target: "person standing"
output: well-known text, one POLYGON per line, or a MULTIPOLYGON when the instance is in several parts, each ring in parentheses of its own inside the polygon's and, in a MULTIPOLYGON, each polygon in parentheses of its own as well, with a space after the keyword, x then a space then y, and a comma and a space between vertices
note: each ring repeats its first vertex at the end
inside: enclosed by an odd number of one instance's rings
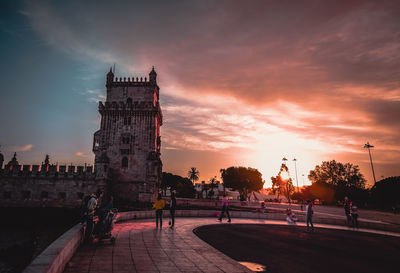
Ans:
POLYGON ((158 228, 158 224, 160 221, 160 228, 162 228, 162 218, 163 210, 165 206, 165 202, 162 198, 161 193, 159 193, 156 201, 153 206, 153 207, 156 211, 156 228, 158 228))
POLYGON ((344 202, 344 207, 346 218, 347 225, 351 226, 350 225, 352 224, 352 220, 350 204, 348 197, 346 195, 344 202))
POLYGON ((175 194, 172 190, 171 194, 170 209, 170 219, 171 217, 170 223, 170 227, 172 228, 174 227, 175 219, 176 202, 176 199, 175 194))
POLYGON ((313 233, 314 229, 312 219, 313 211, 313 207, 312 209, 313 204, 311 200, 309 200, 307 201, 306 212, 306 220, 307 228, 307 232, 309 232, 309 225, 311 225, 311 230, 313 233))
POLYGON ((351 213, 352 223, 353 227, 358 228, 358 208, 356 204, 354 203, 356 202, 352 202, 351 205, 351 213))
POLYGON ((100 189, 95 193, 97 194, 92 194, 87 204, 87 221, 85 233, 85 242, 87 243, 91 242, 94 228, 94 217, 99 203, 99 199, 100 199, 103 193, 100 189))
POLYGON ((228 197, 227 199, 226 194, 223 195, 222 204, 222 209, 220 214, 219 221, 222 221, 222 217, 224 216, 224 213, 225 211, 228 217, 228 222, 231 222, 231 218, 229 212, 228 201, 228 197))

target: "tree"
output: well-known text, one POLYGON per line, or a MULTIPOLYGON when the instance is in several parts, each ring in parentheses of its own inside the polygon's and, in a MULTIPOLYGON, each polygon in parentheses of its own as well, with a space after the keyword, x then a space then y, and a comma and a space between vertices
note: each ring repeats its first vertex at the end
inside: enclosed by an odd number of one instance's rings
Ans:
POLYGON ((371 192, 371 201, 378 207, 385 209, 390 209, 396 211, 400 209, 400 175, 395 177, 390 177, 383 179, 379 181, 372 187, 371 192))
POLYGON ((354 197, 359 196, 359 197, 364 196, 366 180, 362 174, 361 174, 358 166, 349 163, 343 164, 334 160, 329 161, 324 161, 321 165, 317 165, 314 170, 311 170, 308 177, 312 184, 311 192, 319 198, 328 203, 332 203, 335 201, 343 200, 345 196, 353 195, 354 197))
POLYGON ((288 200, 290 203, 290 198, 291 196, 294 192, 294 188, 292 180, 289 176, 289 172, 288 168, 285 163, 283 163, 280 168, 280 170, 277 176, 275 177, 271 177, 272 187, 272 191, 274 194, 278 194, 278 199, 281 194, 285 196, 288 200), (283 174, 286 174, 287 178, 282 178, 283 174))
POLYGON ((247 200, 248 194, 252 191, 258 191, 263 188, 264 181, 262 180, 262 176, 260 172, 256 169, 248 167, 249 168, 243 167, 230 167, 226 169, 221 169, 221 176, 223 180, 224 186, 239 191, 240 196, 241 200, 247 200))
POLYGON ((308 179, 313 183, 317 182, 321 182, 335 186, 343 185, 348 187, 352 186, 360 188, 365 188, 365 183, 366 181, 364 177, 361 173, 358 165, 353 165, 349 163, 343 164, 334 160, 329 161, 324 161, 321 165, 317 165, 314 170, 311 170, 308 179))
POLYGON ((174 175, 170 173, 163 172, 162 174, 162 178, 160 188, 164 191, 164 195, 166 194, 166 190, 168 189, 172 190, 176 190, 178 181, 179 181, 179 178, 174 175))
POLYGON ((165 192, 167 190, 165 189, 175 190, 176 192, 176 196, 178 197, 193 198, 195 194, 195 190, 192 182, 187 178, 181 177, 181 176, 170 173, 163 172, 162 174, 162 178, 161 187, 165 192))
POLYGON ((218 184, 219 182, 216 178, 216 176, 215 176, 211 178, 210 177, 209 184, 209 189, 210 189, 208 193, 207 192, 207 196, 211 199, 211 198, 214 194, 214 189, 217 188, 218 188, 218 184))
POLYGON ((188 178, 192 181, 193 185, 199 178, 199 174, 200 174, 198 170, 194 167, 193 168, 192 166, 188 172, 188 178))

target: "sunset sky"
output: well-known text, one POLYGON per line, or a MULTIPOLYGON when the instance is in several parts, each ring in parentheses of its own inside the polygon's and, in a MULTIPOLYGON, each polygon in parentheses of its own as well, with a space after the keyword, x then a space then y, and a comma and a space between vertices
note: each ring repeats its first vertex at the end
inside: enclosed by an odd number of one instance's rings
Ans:
POLYGON ((0 1, 0 149, 7 163, 16 150, 20 164, 41 164, 47 152, 53 164, 93 164, 94 156, 91 150, 94 132, 99 128, 98 100, 105 100, 105 74, 114 63, 117 77, 147 76, 154 64, 157 73, 164 121, 161 133, 163 170, 185 176, 190 166, 198 167, 201 180, 207 180, 216 175, 219 179, 219 169, 231 166, 247 166, 259 169, 266 181, 265 187, 270 186, 270 177, 277 175, 283 157, 287 157, 291 175, 295 177, 293 158, 297 158, 299 185, 307 182, 308 172, 323 161, 334 159, 359 165, 369 184, 373 183, 368 153, 363 147, 368 140, 375 147, 372 152, 377 180, 400 173, 400 1, 191 1, 0 1))

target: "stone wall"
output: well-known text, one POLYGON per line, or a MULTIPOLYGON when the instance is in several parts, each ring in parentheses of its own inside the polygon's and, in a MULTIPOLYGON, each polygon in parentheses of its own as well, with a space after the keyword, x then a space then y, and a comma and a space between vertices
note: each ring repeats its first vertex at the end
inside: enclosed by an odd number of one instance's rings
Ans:
POLYGON ((95 179, 95 175, 91 166, 87 167, 81 166, 59 166, 51 165, 47 167, 43 166, 39 169, 38 165, 22 165, 14 166, 12 170, 6 168, 0 170, 0 207, 56 207, 73 208, 80 207, 83 197, 100 189, 105 189, 105 181, 100 179, 95 179))

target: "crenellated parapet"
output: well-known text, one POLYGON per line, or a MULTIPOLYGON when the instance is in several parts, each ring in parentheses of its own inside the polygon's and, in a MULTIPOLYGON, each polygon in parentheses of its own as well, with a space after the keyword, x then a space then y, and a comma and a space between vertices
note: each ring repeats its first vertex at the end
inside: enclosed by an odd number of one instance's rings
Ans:
POLYGON ((106 80, 107 78, 106 84, 107 88, 114 87, 121 87, 119 86, 128 87, 135 87, 154 86, 158 88, 156 89, 159 89, 157 85, 157 80, 156 82, 157 74, 153 67, 151 72, 149 74, 149 78, 145 77, 114 77, 114 73, 111 68, 107 75, 106 80))
POLYGON ((100 113, 103 111, 133 111, 154 110, 158 110, 159 106, 158 102, 155 103, 146 101, 123 102, 105 102, 103 105, 103 101, 99 101, 99 108, 100 113))
POLYGON ((68 165, 70 166, 62 165, 58 166, 58 165, 13 165, 11 166, 7 165, 2 169, 0 169, 0 177, 14 176, 21 177, 40 177, 65 178, 82 178, 91 179, 95 177, 93 166, 80 166, 68 165))

